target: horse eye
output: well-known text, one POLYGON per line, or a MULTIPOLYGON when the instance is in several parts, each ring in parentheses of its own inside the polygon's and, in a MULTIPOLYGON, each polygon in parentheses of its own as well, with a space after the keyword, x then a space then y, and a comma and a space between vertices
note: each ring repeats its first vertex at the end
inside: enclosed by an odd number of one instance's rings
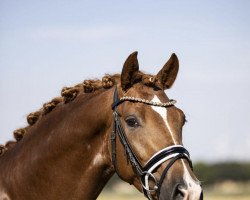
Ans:
POLYGON ((140 126, 139 123, 135 117, 130 117, 132 116, 129 117, 125 120, 128 126, 131 127, 135 128, 139 126, 140 126))

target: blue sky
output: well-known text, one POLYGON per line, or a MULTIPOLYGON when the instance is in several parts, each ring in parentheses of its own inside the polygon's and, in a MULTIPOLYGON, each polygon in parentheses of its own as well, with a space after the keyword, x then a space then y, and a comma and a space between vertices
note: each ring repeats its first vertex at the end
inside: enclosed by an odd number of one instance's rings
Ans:
POLYGON ((177 104, 186 114, 188 121, 184 128, 184 143, 191 153, 193 160, 217 161, 234 159, 241 160, 250 160, 250 96, 249 92, 250 84, 250 2, 241 0, 237 1, 224 0, 202 1, 117 1, 69 1, 28 0, 18 1, 0 0, 0 7, 0 104, 0 138, 1 144, 12 138, 12 131, 26 125, 26 114, 41 108, 42 104, 59 95, 62 87, 77 84, 88 78, 100 78, 106 73, 115 73, 120 72, 126 57, 136 49, 139 53, 139 63, 142 70, 151 73, 157 73, 170 56, 172 52, 176 53, 180 61, 180 70, 176 82, 171 90, 166 91, 169 97, 178 100, 177 104))

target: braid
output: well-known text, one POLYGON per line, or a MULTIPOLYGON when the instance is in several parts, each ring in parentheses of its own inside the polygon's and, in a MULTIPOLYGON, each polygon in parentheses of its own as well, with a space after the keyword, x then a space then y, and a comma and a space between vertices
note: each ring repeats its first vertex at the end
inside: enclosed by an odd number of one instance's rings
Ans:
POLYGON ((30 113, 27 117, 27 121, 30 126, 31 126, 36 123, 36 122, 39 118, 40 117, 42 112, 41 111, 38 111, 30 113))
MULTIPOLYGON (((111 88, 116 82, 115 80, 119 77, 121 76, 119 75, 105 75, 101 80, 95 79, 97 80, 86 80, 82 83, 76 85, 72 87, 64 87, 61 91, 61 97, 57 97, 53 99, 49 102, 45 103, 41 109, 35 112, 30 113, 27 117, 27 121, 29 125, 30 126, 34 125, 39 119, 41 117, 51 112, 58 104, 63 103, 67 104, 68 103, 74 100, 80 92, 89 93, 91 93, 102 88, 107 89, 111 88)), ((17 142, 21 141, 24 136, 25 136, 27 132, 26 128, 21 128, 14 131, 13 135, 16 141, 9 141, 4 145, 0 145, 0 156, 4 154, 6 151, 14 147, 17 142)))
POLYGON ((15 141, 20 141, 24 136, 26 134, 26 130, 23 128, 19 129, 18 129, 13 132, 14 138, 17 140, 15 141))
POLYGON ((57 97, 55 98, 50 102, 44 104, 43 107, 43 114, 46 114, 52 111, 56 106, 58 104, 62 102, 63 102, 63 98, 61 97, 57 97))
POLYGON ((112 77, 113 76, 107 75, 105 75, 102 79, 102 84, 103 88, 107 89, 112 87, 114 85, 114 81, 112 77))

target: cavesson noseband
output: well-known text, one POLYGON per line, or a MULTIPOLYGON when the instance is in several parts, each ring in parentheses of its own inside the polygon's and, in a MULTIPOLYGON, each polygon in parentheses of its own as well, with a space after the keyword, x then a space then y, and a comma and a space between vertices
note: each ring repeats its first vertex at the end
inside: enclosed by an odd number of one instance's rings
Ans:
POLYGON ((142 103, 154 106, 168 107, 173 106, 176 101, 172 100, 165 103, 155 102, 149 101, 141 98, 125 96, 119 99, 118 94, 117 88, 115 88, 112 107, 114 120, 112 133, 111 134, 112 161, 112 163, 117 172, 116 159, 116 135, 118 135, 121 142, 124 148, 127 158, 130 162, 134 168, 137 174, 140 178, 143 191, 145 196, 150 200, 152 200, 152 192, 156 193, 159 198, 162 184, 167 173, 170 168, 178 159, 183 158, 188 160, 190 166, 192 169, 192 163, 190 159, 189 152, 181 145, 172 145, 165 148, 155 153, 147 162, 143 167, 140 162, 129 143, 129 142, 123 128, 120 120, 120 116, 117 110, 118 105, 119 105, 125 101, 135 102, 142 103), (155 169, 157 169, 162 164, 170 159, 161 176, 160 180, 156 179, 153 174, 155 169), (152 190, 149 186, 149 182, 150 180, 154 181, 155 185, 152 190))

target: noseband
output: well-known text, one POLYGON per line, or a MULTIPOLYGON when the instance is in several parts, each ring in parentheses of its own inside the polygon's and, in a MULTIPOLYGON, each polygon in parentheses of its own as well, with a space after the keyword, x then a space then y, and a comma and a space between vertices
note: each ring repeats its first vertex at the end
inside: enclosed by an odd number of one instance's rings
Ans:
POLYGON ((114 92, 112 108, 114 121, 113 125, 113 129, 111 135, 112 160, 113 167, 117 170, 116 161, 116 135, 118 135, 121 142, 123 146, 128 160, 134 168, 137 174, 140 178, 141 183, 144 194, 149 200, 152 200, 152 193, 154 192, 159 198, 162 184, 167 173, 171 166, 179 159, 183 158, 187 160, 192 169, 192 164, 189 153, 182 145, 175 145, 169 146, 155 153, 147 162, 143 167, 133 150, 128 140, 121 123, 120 116, 117 110, 118 105, 119 105, 125 101, 136 102, 142 103, 155 106, 166 107, 166 108, 174 105, 177 101, 171 100, 165 103, 154 102, 139 98, 125 96, 119 99, 118 94, 117 87, 114 92), (162 174, 158 181, 153 174, 156 169, 160 166, 167 161, 169 161, 162 174), (154 185, 153 189, 150 189, 149 182, 150 180, 154 182, 154 185))

